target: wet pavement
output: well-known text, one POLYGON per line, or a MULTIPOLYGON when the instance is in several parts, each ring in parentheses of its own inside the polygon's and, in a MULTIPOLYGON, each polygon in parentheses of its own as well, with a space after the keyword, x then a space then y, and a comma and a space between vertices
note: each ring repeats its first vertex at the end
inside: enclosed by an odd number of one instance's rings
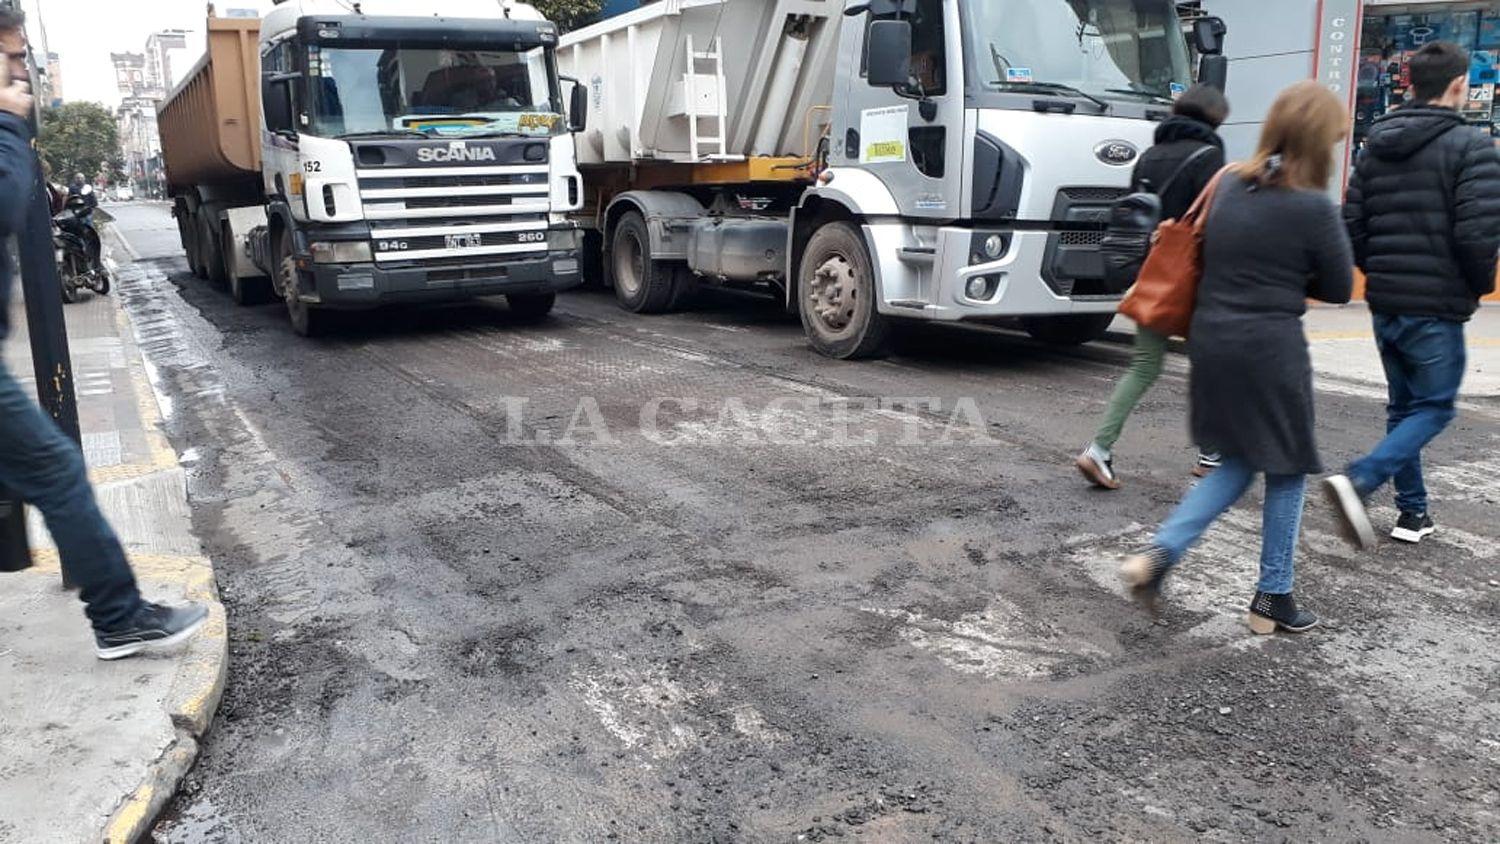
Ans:
MULTIPOLYGON (((1249 500, 1216 529, 1171 584, 1164 619, 1155 624, 1125 600, 1112 571, 1188 485, 1181 360, 1141 408, 1119 449, 1126 489, 1106 495, 1086 489, 1071 466, 1128 355, 1122 346, 1056 350, 1004 331, 916 329, 889 361, 837 364, 809 351, 796 321, 753 299, 714 298, 679 316, 626 315, 601 291, 566 294, 550 320, 527 326, 497 302, 348 316, 328 339, 296 339, 279 304, 238 309, 221 290, 189 278, 164 207, 135 205, 116 212, 141 261, 121 271, 120 289, 170 407, 168 431, 188 465, 196 526, 215 562, 230 620, 230 685, 198 766, 155 833, 159 841, 778 841, 862 837, 872 840, 1493 840, 1500 836, 1500 676, 1492 649, 1500 628, 1500 403, 1477 398, 1431 456, 1442 531, 1425 545, 1359 556, 1342 546, 1322 505, 1310 504, 1298 596, 1328 622, 1305 637, 1249 637, 1241 614, 1253 588, 1259 512, 1249 500)), ((1326 458, 1341 463, 1384 431, 1382 406, 1368 388, 1329 382, 1318 399, 1326 458)))

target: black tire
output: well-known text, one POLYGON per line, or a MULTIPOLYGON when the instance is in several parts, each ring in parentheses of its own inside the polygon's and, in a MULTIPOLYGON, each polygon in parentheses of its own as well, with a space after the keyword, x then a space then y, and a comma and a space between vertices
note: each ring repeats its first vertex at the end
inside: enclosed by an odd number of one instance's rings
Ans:
POLYGON ((194 277, 201 279, 207 279, 208 275, 204 259, 205 246, 199 213, 195 210, 189 213, 187 226, 190 237, 189 246, 187 253, 189 267, 194 277))
POLYGON ((79 288, 76 281, 79 272, 78 259, 71 253, 65 253, 62 265, 58 267, 62 301, 66 304, 76 303, 79 299, 79 288))
POLYGON ((268 294, 268 280, 260 277, 247 278, 239 276, 236 265, 236 257, 232 247, 233 241, 232 233, 227 226, 221 230, 220 244, 229 244, 230 248, 221 248, 221 254, 223 265, 223 272, 225 276, 229 293, 233 301, 242 306, 256 305, 266 301, 268 294))
POLYGON ((556 298, 555 292, 541 294, 507 294, 506 299, 511 313, 518 319, 524 322, 537 322, 545 319, 554 307, 556 298))
POLYGON ((106 270, 101 269, 97 271, 96 276, 98 286, 94 291, 99 295, 104 296, 110 294, 112 287, 112 283, 110 275, 106 270))
POLYGON ((200 227, 200 258, 203 264, 204 276, 211 284, 223 287, 228 279, 225 274, 224 251, 221 246, 218 223, 211 219, 210 209, 206 207, 200 209, 198 216, 200 227))
POLYGON ((845 360, 879 358, 889 354, 892 334, 891 320, 878 312, 873 266, 859 230, 850 223, 834 222, 817 229, 808 243, 800 264, 797 282, 798 307, 805 333, 811 345, 824 356, 845 360))
POLYGON ((608 281, 622 307, 631 312, 645 314, 663 313, 671 309, 678 296, 678 268, 672 264, 655 260, 651 253, 649 231, 644 219, 640 213, 631 210, 621 217, 615 228, 609 252, 604 259, 608 281))
POLYGON ((299 336, 311 338, 320 335, 326 327, 327 314, 301 300, 293 249, 291 231, 282 232, 277 240, 276 253, 276 269, 281 276, 280 285, 293 331, 299 336))
POLYGON ((1023 327, 1033 338, 1046 343, 1063 346, 1081 345, 1102 338, 1116 317, 1111 313, 1026 318, 1022 320, 1023 327))

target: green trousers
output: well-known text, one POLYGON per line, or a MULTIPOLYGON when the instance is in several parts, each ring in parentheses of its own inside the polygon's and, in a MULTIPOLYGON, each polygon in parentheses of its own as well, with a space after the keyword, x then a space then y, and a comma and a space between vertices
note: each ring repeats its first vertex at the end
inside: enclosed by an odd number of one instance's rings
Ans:
POLYGON ((1138 327, 1133 346, 1132 360, 1127 372, 1117 385, 1093 442, 1106 452, 1112 450, 1122 431, 1124 424, 1145 394, 1158 379, 1162 371, 1169 338, 1143 327, 1138 327))

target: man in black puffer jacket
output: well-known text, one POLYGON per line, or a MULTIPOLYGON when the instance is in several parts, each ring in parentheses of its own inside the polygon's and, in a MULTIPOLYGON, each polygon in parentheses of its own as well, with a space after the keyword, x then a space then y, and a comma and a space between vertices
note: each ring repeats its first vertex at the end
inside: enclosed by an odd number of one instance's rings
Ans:
POLYGON ((1388 436, 1367 456, 1351 464, 1346 474, 1328 478, 1327 489, 1351 538, 1367 548, 1375 541, 1363 501, 1394 478, 1400 515, 1392 537, 1414 544, 1434 531, 1421 465, 1421 450, 1456 417, 1455 404, 1466 365, 1464 326, 1476 310, 1480 299, 1495 289, 1497 251, 1500 247, 1500 159, 1490 136, 1466 125, 1458 110, 1467 98, 1470 56, 1455 44, 1434 41, 1415 53, 1410 63, 1414 102, 1376 121, 1351 181, 1344 214, 1359 266, 1367 275, 1366 297, 1374 316, 1375 335, 1389 385, 1388 436))

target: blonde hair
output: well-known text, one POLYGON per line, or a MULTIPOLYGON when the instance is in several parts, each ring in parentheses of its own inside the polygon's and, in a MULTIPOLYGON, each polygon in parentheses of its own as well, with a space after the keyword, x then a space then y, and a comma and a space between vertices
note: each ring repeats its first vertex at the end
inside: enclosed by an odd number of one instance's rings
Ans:
POLYGON ((1281 92, 1269 111, 1255 155, 1248 161, 1235 165, 1234 172, 1256 186, 1298 189, 1327 190, 1333 167, 1333 148, 1349 131, 1350 118, 1346 106, 1327 88, 1316 81, 1308 80, 1293 85, 1281 92))

